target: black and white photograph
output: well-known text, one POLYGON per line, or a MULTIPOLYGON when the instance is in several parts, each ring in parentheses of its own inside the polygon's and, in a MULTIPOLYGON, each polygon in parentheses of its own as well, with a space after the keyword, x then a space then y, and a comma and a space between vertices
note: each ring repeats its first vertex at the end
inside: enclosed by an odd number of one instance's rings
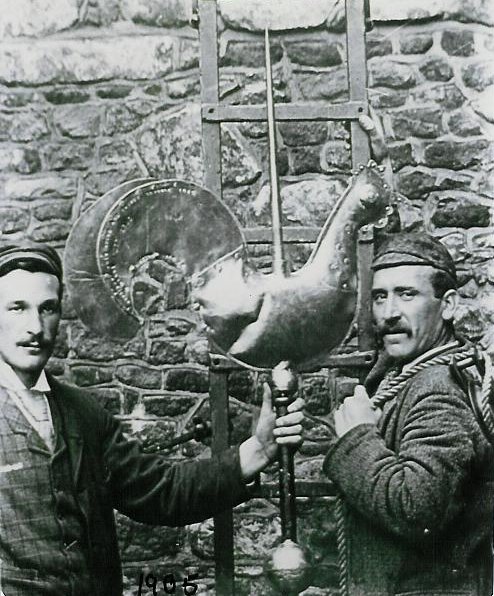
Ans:
POLYGON ((0 0, 0 596, 490 596, 494 596, 494 0, 0 0))

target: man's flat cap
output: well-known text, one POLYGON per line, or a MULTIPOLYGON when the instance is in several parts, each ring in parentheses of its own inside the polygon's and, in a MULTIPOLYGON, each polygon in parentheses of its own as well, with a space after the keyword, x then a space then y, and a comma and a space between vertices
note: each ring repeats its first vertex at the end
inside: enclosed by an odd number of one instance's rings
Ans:
POLYGON ((385 268, 395 267, 405 265, 418 265, 429 266, 447 273, 456 281, 456 269, 454 261, 448 250, 440 241, 425 233, 407 232, 401 232, 402 233, 389 234, 381 243, 376 250, 372 265, 374 271, 385 268))
POLYGON ((51 273, 57 277, 60 282, 62 282, 62 265, 61 260, 58 254, 52 247, 42 244, 28 242, 24 242, 16 245, 10 244, 0 245, 0 276, 16 268, 15 264, 22 261, 37 263, 41 264, 44 270, 51 273))

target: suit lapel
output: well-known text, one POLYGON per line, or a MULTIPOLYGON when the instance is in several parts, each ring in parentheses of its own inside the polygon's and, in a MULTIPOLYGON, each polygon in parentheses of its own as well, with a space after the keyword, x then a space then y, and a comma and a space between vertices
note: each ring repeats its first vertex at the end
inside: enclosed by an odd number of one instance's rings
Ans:
POLYGON ((53 417, 54 421, 56 435, 62 434, 66 441, 69 456, 71 464, 71 468, 74 486, 78 486, 80 476, 83 451, 83 438, 80 427, 79 420, 77 413, 72 406, 71 400, 64 397, 62 388, 58 382, 49 375, 47 376, 51 389, 49 398, 53 403, 52 414, 56 408, 57 411, 53 417))

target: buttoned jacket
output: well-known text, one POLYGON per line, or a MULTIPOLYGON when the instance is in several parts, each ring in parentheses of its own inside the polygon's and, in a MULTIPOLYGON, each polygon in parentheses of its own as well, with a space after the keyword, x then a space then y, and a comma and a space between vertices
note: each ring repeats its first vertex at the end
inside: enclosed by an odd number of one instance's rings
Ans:
POLYGON ((60 409, 64 434, 69 453, 73 480, 77 500, 84 515, 90 554, 90 571, 95 581, 94 596, 122 596, 122 577, 113 510, 116 509, 135 520, 142 523, 175 526, 180 526, 205 519, 248 498, 248 490, 242 480, 237 449, 231 449, 212 459, 187 462, 171 466, 165 456, 143 453, 137 441, 126 439, 120 423, 83 390, 62 383, 49 376, 52 395, 60 409))
POLYGON ((492 449, 482 432, 469 405, 467 397, 451 376, 448 366, 437 364, 419 372, 410 379, 393 400, 387 402, 377 425, 363 424, 355 427, 333 443, 325 460, 324 469, 342 492, 345 511, 345 545, 344 570, 348 596, 492 596, 492 558, 491 554, 494 462, 492 449))

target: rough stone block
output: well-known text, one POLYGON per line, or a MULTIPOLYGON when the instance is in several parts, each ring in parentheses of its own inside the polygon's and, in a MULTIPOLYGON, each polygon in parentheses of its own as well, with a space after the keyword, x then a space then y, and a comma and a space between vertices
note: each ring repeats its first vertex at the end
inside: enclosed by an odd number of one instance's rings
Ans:
POLYGON ((29 224, 29 214, 24 210, 13 207, 0 207, 0 230, 2 234, 8 234, 20 232, 26 230, 29 224))
POLYGON ((38 172, 41 168, 41 162, 39 154, 37 150, 28 148, 22 148, 6 145, 4 146, 0 146, 0 171, 4 171, 7 172, 12 171, 24 174, 30 174, 38 172))
POLYGON ((442 16, 444 12, 444 1, 440 0, 435 2, 430 2, 430 0, 402 0, 396 3, 391 3, 384 0, 373 0, 371 7, 371 16, 374 20, 386 22, 389 21, 403 21, 419 19, 429 19, 442 16))
MULTIPOLYGON (((137 137, 137 146, 140 155, 152 175, 158 175, 163 178, 168 177, 189 179, 202 185, 203 177, 203 163, 201 155, 201 129, 200 106, 191 104, 185 106, 177 112, 166 114, 151 125, 144 127, 137 137)), ((240 134, 234 134, 231 129, 223 126, 223 151, 222 156, 224 167, 224 183, 230 185, 249 184, 258 178, 260 174, 260 169, 250 152, 243 142, 240 134)))
POLYGON ((159 420, 145 425, 139 429, 138 436, 140 442, 141 442, 144 452, 153 453, 165 449, 166 443, 175 437, 177 433, 177 422, 166 420, 159 420))
POLYGON ((415 85, 415 77, 414 72, 411 66, 386 59, 374 59, 369 64, 369 70, 371 86, 376 87, 381 86, 396 89, 407 89, 415 85))
POLYGON ((200 92, 200 82, 196 75, 195 75, 170 81, 167 85, 167 90, 168 96, 172 99, 181 99, 196 95, 200 92))
POLYGON ((453 141, 436 141, 425 146, 424 153, 424 163, 431 167, 442 167, 457 170, 462 169, 479 164, 482 160, 489 146, 489 141, 482 139, 472 141, 463 141, 459 142, 453 141))
POLYGON ((434 102, 446 109, 455 109, 462 105, 465 101, 465 97, 458 87, 452 83, 451 84, 439 85, 432 85, 428 84, 410 92, 412 101, 418 104, 434 102))
POLYGON ((140 105, 136 102, 126 104, 112 105, 106 110, 105 125, 105 132, 110 136, 121 133, 128 132, 135 129, 142 124, 144 119, 152 110, 152 105, 148 102, 144 105, 140 105))
MULTIPOLYGON (((229 40, 226 46, 225 53, 220 57, 220 66, 234 66, 259 67, 265 63, 265 54, 264 43, 235 40, 229 40)), ((283 49, 280 43, 276 41, 271 41, 270 45, 271 63, 274 64, 280 61, 283 55, 283 49)))
POLYGON ((306 409, 310 414, 317 416, 328 414, 331 408, 331 397, 328 382, 328 378, 324 376, 318 376, 314 375, 304 379, 301 390, 301 396, 305 399, 306 409))
POLYGON ((84 170, 89 168, 94 157, 93 153, 94 149, 92 144, 77 142, 65 142, 46 145, 43 150, 45 160, 49 169, 56 170, 84 170))
POLYGON ((145 410, 147 414, 161 417, 168 416, 175 416, 182 415, 188 412, 193 406, 197 404, 198 397, 193 395, 179 395, 168 393, 164 393, 159 395, 145 395, 143 399, 145 410))
POLYGON ((443 31, 441 39, 441 46, 446 52, 448 54, 452 56, 460 56, 464 57, 471 56, 475 53, 475 44, 473 32, 462 29, 456 30, 447 30, 443 31))
POLYGON ((95 335, 78 326, 73 326, 71 336, 71 343, 70 347, 74 350, 74 353, 77 358, 100 362, 109 362, 124 356, 125 352, 125 344, 110 341, 95 335))
POLYGON ((44 93, 46 100, 56 105, 69 104, 83 103, 89 100, 90 95, 86 92, 77 88, 67 87, 69 88, 59 88, 57 87, 44 93))
POLYGON ((461 137, 474 136, 482 134, 482 130, 479 121, 477 121, 464 111, 460 111, 451 115, 448 120, 448 125, 451 132, 456 135, 461 137))
POLYGON ((75 366, 71 366, 70 370, 72 379, 75 384, 79 386, 91 386, 103 384, 112 381, 113 373, 112 369, 93 366, 77 365, 75 366))
POLYGON ((99 87, 96 91, 97 96, 103 99, 121 99, 127 97, 131 92, 133 88, 129 85, 114 83, 116 84, 109 84, 99 87))
POLYGON ((465 65, 462 69, 462 77, 465 85, 478 91, 482 91, 494 83, 494 60, 488 60, 486 61, 481 61, 465 65))
POLYGON ((224 177, 224 184, 231 187, 234 187, 251 184, 260 177, 261 171, 257 162, 249 151, 249 149, 242 136, 233 129, 223 127, 222 136, 222 157, 224 177))
POLYGON ((427 33, 423 33, 419 34, 412 34, 406 35, 402 38, 400 38, 400 47, 401 53, 406 54, 424 54, 432 47, 433 43, 433 38, 431 34, 427 33))
MULTIPOLYGON (((339 177, 319 176, 319 177, 286 185, 281 188, 281 195, 283 218, 284 225, 298 225, 307 226, 311 225, 322 226, 335 203, 344 191, 346 186, 345 181, 339 177)), ((261 190, 253 205, 255 216, 260 217, 264 213, 269 213, 270 203, 269 186, 264 186, 261 190)))
POLYGON ((333 99, 342 95, 348 92, 348 85, 346 68, 340 68, 336 67, 325 73, 321 73, 295 72, 295 80, 303 99, 309 100, 316 99, 333 99))
POLYGON ((403 106, 411 94, 407 91, 392 91, 369 89, 369 100, 372 107, 378 109, 386 109, 403 106))
POLYGON ((323 172, 332 172, 335 168, 341 170, 351 170, 352 165, 350 147, 349 143, 342 141, 330 141, 325 144, 320 154, 321 168, 323 172))
POLYGON ((229 0, 219 0, 218 4, 222 18, 232 29, 245 29, 251 31, 263 31, 266 26, 273 30, 307 29, 324 25, 330 14, 330 6, 326 0, 311 0, 309 11, 306 0, 279 0, 275 3, 267 3, 262 0, 245 0, 241 2, 233 2, 229 0))
POLYGON ((199 44, 197 39, 181 38, 179 45, 179 50, 178 63, 177 65, 180 70, 184 70, 196 68, 199 66, 199 44))
POLYGON ((321 148, 318 146, 308 146, 304 147, 294 147, 289 149, 289 170, 292 175, 296 175, 308 173, 317 173, 322 171, 320 158, 321 148))
POLYGON ((117 367, 115 373, 116 379, 125 384, 131 386, 146 389, 161 389, 162 377, 161 371, 150 367, 138 364, 124 364, 117 367))
POLYGON ((157 340, 152 340, 149 357, 149 361, 153 364, 177 364, 185 361, 185 353, 186 343, 183 341, 164 339, 157 340))
POLYGON ((489 85, 484 91, 480 93, 474 101, 472 101, 471 106, 477 114, 489 122, 489 123, 494 124, 494 85, 489 85))
POLYGON ((433 138, 442 134, 442 111, 438 108, 412 108, 396 111, 391 114, 391 121, 395 137, 401 139, 405 139, 411 136, 426 138, 433 138))
POLYGON ((206 339, 201 339, 188 346, 186 354, 187 354, 187 359, 193 362, 207 366, 209 366, 209 352, 208 343, 206 339))
POLYGON ((10 91, 0 92, 0 106, 7 108, 15 108, 24 107, 30 104, 33 100, 34 94, 30 91, 24 91, 12 90, 10 91))
POLYGON ((48 242, 64 240, 66 239, 70 231, 70 226, 68 222, 55 222, 50 222, 34 227, 30 233, 31 239, 36 242, 48 242))
MULTIPOLYGON (((341 54, 343 50, 339 43, 320 40, 312 42, 308 41, 295 41, 286 43, 286 47, 288 56, 291 61, 297 64, 314 67, 327 67, 336 66, 342 63, 342 59, 341 54)), ((258 64, 263 63, 259 60, 258 64)))
POLYGON ((391 40, 388 38, 380 36, 367 36, 366 51, 367 60, 376 56, 384 56, 392 53, 393 50, 391 40))
POLYGON ((422 168, 411 168, 407 167, 398 173, 397 178, 397 190, 407 197, 410 198, 419 198, 427 195, 430 191, 435 189, 436 185, 436 176, 430 172, 422 168))
POLYGON ((322 143, 326 140, 328 133, 328 128, 326 123, 314 122, 280 122, 278 125, 278 129, 282 136, 284 143, 289 146, 302 146, 322 143))
POLYGON ((10 139, 14 141, 26 142, 41 139, 49 135, 49 131, 45 115, 34 111, 35 110, 28 110, 30 111, 16 112, 11 117, 11 124, 9 134, 10 139))
POLYGON ((51 219, 70 219, 72 215, 72 204, 68 201, 59 201, 55 200, 48 203, 42 203, 33 207, 32 212, 35 218, 39 221, 47 221, 51 219))
POLYGON ((198 393, 206 393, 209 389, 209 383, 208 372, 204 370, 182 369, 172 369, 166 374, 165 383, 166 390, 175 391, 184 391, 198 393))
POLYGON ((192 16, 192 0, 121 0, 120 5, 120 9, 123 17, 139 24, 161 27, 174 27, 186 25, 190 20, 192 16))
POLYGON ((388 145, 388 148, 392 166, 393 171, 396 172, 408 165, 416 165, 416 162, 413 151, 413 148, 411 144, 407 142, 403 143, 395 143, 391 145, 388 145))
POLYGON ((453 69, 445 59, 435 56, 430 56, 419 67, 420 71, 428 81, 443 81, 441 82, 449 81, 453 76, 453 69))
POLYGON ((105 37, 99 38, 50 39, 31 42, 28 46, 16 43, 3 43, 0 47, 0 82, 8 84, 38 85, 53 83, 67 83, 101 81, 115 78, 119 79, 136 80, 162 77, 173 70, 173 53, 175 38, 162 35, 105 37))
POLYGON ((98 135, 100 130, 101 116, 100 107, 92 105, 77 105, 75 106, 61 107, 54 111, 53 118, 54 122, 62 135, 72 138, 84 138, 98 135))
POLYGON ((440 238, 441 242, 445 245, 456 263, 463 261, 470 256, 470 251, 467 245, 465 232, 461 231, 453 231, 440 238))
POLYGON ((19 178, 10 178, 0 183, 1 194, 4 200, 31 200, 36 198, 51 197, 55 198, 59 197, 64 198, 73 197, 76 192, 76 184, 74 178, 64 177, 60 175, 47 174, 43 176, 38 176, 30 178, 25 177, 19 178))
POLYGON ((447 195, 440 198, 436 204, 431 220, 432 224, 437 227, 456 227, 460 228, 483 227, 488 227, 490 224, 490 209, 485 205, 477 203, 475 195, 470 195, 449 196, 447 195))
POLYGON ((118 140, 112 139, 111 141, 102 143, 99 147, 99 155, 98 160, 99 168, 102 169, 105 167, 114 168, 112 167, 124 166, 134 159, 133 149, 126 140, 118 140))
POLYGON ((240 370, 242 371, 233 371, 228 378, 228 392, 230 396, 245 403, 251 403, 257 405, 261 405, 262 401, 262 382, 260 378, 256 383, 251 372, 240 370))
POLYGON ((78 17, 78 2, 74 0, 50 0, 49 7, 38 0, 16 0, 3 6, 2 15, 0 22, 0 38, 17 37, 25 36, 30 37, 41 37, 65 30, 76 24, 78 17))
POLYGON ((473 342, 480 340, 486 331, 486 322, 480 309, 475 307, 467 306, 462 305, 455 316, 454 325, 456 332, 457 333, 473 342))

